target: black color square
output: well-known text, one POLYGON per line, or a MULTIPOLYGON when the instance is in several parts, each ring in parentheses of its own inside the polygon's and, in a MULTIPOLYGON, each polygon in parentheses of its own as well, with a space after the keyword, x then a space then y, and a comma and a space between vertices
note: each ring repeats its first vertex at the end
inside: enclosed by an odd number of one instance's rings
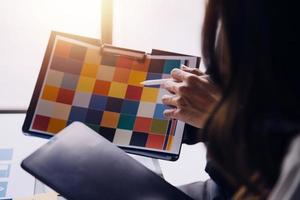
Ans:
POLYGON ((114 128, 100 127, 99 132, 100 136, 101 135, 108 140, 112 142, 113 142, 114 137, 115 133, 115 129, 114 128))
POLYGON ((110 111, 120 113, 122 105, 123 99, 116 98, 112 97, 109 97, 107 98, 106 111, 110 111))
POLYGON ((150 63, 150 64, 148 72, 157 73, 162 73, 163 71, 165 60, 161 59, 152 59, 150 63))
POLYGON ((85 122, 91 124, 100 124, 100 122, 102 118, 103 112, 101 111, 90 109, 87 112, 85 122))
POLYGON ((135 132, 135 130, 132 134, 131 141, 130 140, 130 145, 145 147, 146 145, 148 135, 147 133, 139 132, 135 132))
POLYGON ((70 52, 70 53, 69 57, 74 59, 82 61, 84 60, 87 49, 87 48, 82 46, 76 45, 72 45, 70 52))
POLYGON ((116 56, 110 55, 106 55, 104 56, 103 56, 101 61, 101 65, 116 66, 116 56))

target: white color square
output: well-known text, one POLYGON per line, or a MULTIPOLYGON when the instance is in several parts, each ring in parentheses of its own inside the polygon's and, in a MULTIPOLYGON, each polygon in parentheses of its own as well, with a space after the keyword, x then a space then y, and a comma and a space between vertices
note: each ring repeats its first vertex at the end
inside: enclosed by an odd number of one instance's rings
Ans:
POLYGON ((132 134, 132 131, 128 130, 120 129, 116 129, 116 130, 113 142, 114 143, 118 145, 129 145, 132 134))
POLYGON ((57 119, 68 120, 69 115, 71 110, 71 105, 69 105, 61 103, 54 103, 54 109, 52 115, 52 117, 57 119))
POLYGON ((47 74, 46 84, 48 85, 55 86, 60 88, 64 75, 64 74, 65 73, 54 70, 49 70, 47 74))
POLYGON ((156 104, 154 103, 144 102, 140 102, 137 114, 137 116, 142 117, 144 117, 153 118, 156 104))
POLYGON ((45 116, 52 117, 52 114, 54 110, 55 105, 54 102, 49 101, 41 99, 39 99, 36 110, 36 114, 38 115, 42 115, 45 116))
POLYGON ((170 94, 166 89, 160 88, 157 98, 156 102, 159 104, 162 104, 162 96, 165 95, 170 95, 170 94))
POLYGON ((73 103, 71 103, 75 106, 83 107, 85 108, 89 108, 89 105, 91 97, 91 93, 77 92, 79 91, 77 91, 74 96, 73 103))

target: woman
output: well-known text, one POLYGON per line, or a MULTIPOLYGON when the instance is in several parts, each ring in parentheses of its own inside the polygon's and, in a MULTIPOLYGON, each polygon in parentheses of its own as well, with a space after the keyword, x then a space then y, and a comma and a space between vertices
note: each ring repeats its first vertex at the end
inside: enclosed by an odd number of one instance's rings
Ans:
POLYGON ((300 114, 299 110, 300 94, 299 89, 300 81, 297 71, 296 41, 298 37, 296 29, 298 11, 292 10, 298 7, 291 2, 281 2, 261 0, 209 0, 207 4, 203 30, 202 46, 203 60, 209 76, 205 76, 199 71, 186 67, 172 71, 172 77, 177 81, 168 81, 163 86, 172 93, 163 97, 163 102, 173 107, 164 111, 166 117, 179 119, 195 127, 204 129, 196 135, 192 130, 186 135, 205 142, 208 150, 208 164, 206 169, 214 181, 194 185, 192 189, 184 188, 193 198, 206 199, 217 197, 225 199, 234 197, 240 199, 250 197, 264 199, 268 197, 279 176, 281 164, 290 143, 294 137, 300 133, 300 114))

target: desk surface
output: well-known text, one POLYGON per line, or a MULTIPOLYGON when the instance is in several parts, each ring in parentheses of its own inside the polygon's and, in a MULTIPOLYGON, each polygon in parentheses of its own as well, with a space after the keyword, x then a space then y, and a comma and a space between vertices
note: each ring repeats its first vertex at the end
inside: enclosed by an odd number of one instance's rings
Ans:
MULTIPOLYGON (((34 180, 32 177, 19 167, 20 161, 40 146, 47 142, 47 140, 39 138, 23 135, 21 128, 24 120, 25 114, 0 114, 0 148, 14 148, 14 160, 7 164, 11 165, 10 171, 16 170, 10 182, 10 187, 7 187, 7 193, 13 194, 19 197, 31 195, 32 193, 27 194, 29 190, 33 190, 34 180), (31 182, 25 185, 17 181, 17 179, 28 180, 31 182)), ((175 162, 159 160, 159 163, 164 177, 167 181, 176 186, 197 181, 202 181, 207 179, 208 177, 204 170, 206 161, 205 156, 206 151, 203 144, 198 144, 190 146, 183 144, 179 160, 175 161, 175 162)), ((6 181, 7 179, 0 176, 0 182, 6 181)))

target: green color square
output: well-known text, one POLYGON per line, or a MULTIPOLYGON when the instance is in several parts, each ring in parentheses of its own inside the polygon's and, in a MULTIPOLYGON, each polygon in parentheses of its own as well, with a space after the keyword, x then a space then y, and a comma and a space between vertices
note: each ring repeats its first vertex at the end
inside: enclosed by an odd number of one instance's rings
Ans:
POLYGON ((180 60, 166 60, 164 65, 163 72, 165 74, 171 74, 169 73, 173 70, 172 69, 176 68, 180 68, 181 62, 180 60))
POLYGON ((121 115, 119 119, 118 126, 118 128, 122 129, 133 130, 135 119, 135 117, 134 116, 126 115, 121 115))
POLYGON ((151 128, 151 132, 159 134, 161 134, 165 135, 167 131, 169 120, 153 119, 152 122, 151 128))

